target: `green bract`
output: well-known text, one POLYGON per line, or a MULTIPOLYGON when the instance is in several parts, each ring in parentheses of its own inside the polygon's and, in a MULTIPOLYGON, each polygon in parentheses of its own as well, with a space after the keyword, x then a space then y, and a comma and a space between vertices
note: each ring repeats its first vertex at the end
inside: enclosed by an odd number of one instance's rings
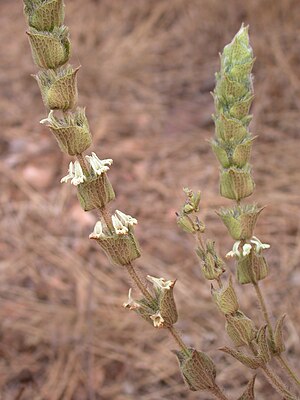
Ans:
POLYGON ((40 31, 49 31, 53 30, 55 26, 58 27, 62 25, 64 20, 64 7, 63 0, 24 0, 24 12, 28 20, 29 26, 34 28, 40 31))

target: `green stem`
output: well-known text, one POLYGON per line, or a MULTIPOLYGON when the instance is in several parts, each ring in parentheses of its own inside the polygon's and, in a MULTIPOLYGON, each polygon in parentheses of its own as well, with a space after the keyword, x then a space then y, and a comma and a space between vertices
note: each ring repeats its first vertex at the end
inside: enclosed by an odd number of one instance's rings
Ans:
POLYGON ((183 341, 179 333, 173 325, 168 328, 168 329, 172 336, 173 336, 174 340, 177 344, 187 356, 190 356, 190 352, 189 350, 183 341))
POLYGON ((264 374, 270 383, 274 388, 277 392, 284 396, 284 400, 297 400, 297 397, 291 393, 285 385, 281 380, 270 368, 265 365, 261 367, 261 368, 264 374))
POLYGON ((296 384, 300 386, 300 380, 297 375, 296 373, 289 364, 288 362, 282 354, 276 355, 276 357, 277 361, 283 369, 285 369, 289 375, 296 384))

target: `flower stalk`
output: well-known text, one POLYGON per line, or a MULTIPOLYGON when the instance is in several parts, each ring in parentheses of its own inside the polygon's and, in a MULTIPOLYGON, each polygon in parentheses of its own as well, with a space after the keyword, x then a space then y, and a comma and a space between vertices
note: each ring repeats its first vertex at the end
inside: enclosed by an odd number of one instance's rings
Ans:
MULTIPOLYGON (((34 62, 41 70, 36 77, 45 106, 50 112, 47 118, 40 122, 47 125, 57 141, 61 150, 70 156, 75 157, 75 161, 70 161, 68 174, 60 180, 64 183, 71 182, 77 189, 79 201, 84 211, 95 210, 100 218, 90 236, 104 251, 111 262, 124 268, 144 297, 136 301, 132 299, 130 289, 128 302, 124 303, 124 307, 134 311, 155 327, 167 329, 174 339, 180 350, 176 353, 184 379, 191 390, 205 390, 210 392, 218 399, 227 399, 215 381, 216 371, 212 360, 204 353, 188 349, 175 327, 178 317, 173 291, 175 281, 169 281, 162 278, 147 277, 154 286, 150 291, 139 276, 133 263, 141 255, 138 242, 135 236, 133 226, 138 223, 136 219, 117 210, 113 216, 109 211, 108 205, 116 196, 107 176, 107 172, 112 163, 112 159, 100 160, 95 153, 85 156, 84 152, 93 144, 85 109, 77 108, 78 93, 77 86, 77 73, 79 69, 68 64, 71 52, 71 44, 68 27, 64 26, 65 5, 63 0, 24 0, 24 10, 29 26, 27 33, 31 48, 34 62), (55 115, 56 110, 61 112, 63 119, 55 115)), ((190 198, 196 209, 200 198, 190 198)))

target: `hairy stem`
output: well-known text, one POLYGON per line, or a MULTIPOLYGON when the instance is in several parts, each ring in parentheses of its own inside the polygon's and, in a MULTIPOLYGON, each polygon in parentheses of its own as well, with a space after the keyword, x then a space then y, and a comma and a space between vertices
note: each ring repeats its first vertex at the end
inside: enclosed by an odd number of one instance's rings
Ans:
POLYGON ((189 350, 183 341, 179 333, 175 327, 174 326, 170 326, 168 329, 177 344, 187 356, 190 356, 190 352, 189 350))
POLYGON ((107 208, 105 206, 100 209, 99 210, 100 215, 103 219, 106 225, 110 232, 111 233, 115 232, 114 231, 113 225, 112 223, 111 216, 107 208))
POLYGON ((218 385, 217 385, 210 391, 217 399, 224 400, 228 400, 228 396, 227 398, 225 395, 218 385))
POLYGON ((275 390, 284 396, 284 399, 289 400, 297 400, 297 397, 291 393, 285 385, 281 380, 270 368, 265 365, 261 367, 262 370, 264 374, 270 383, 274 388, 275 390))
POLYGON ((76 157, 85 175, 88 176, 89 174, 89 170, 85 159, 83 155, 84 154, 77 154, 76 157))
POLYGON ((289 364, 288 362, 282 354, 280 354, 276 356, 276 359, 277 361, 283 369, 287 372, 290 377, 296 384, 300 386, 300 380, 297 375, 296 373, 289 364))
POLYGON ((148 290, 145 285, 140 278, 137 273, 134 267, 131 263, 130 263, 125 266, 129 275, 146 299, 151 303, 153 302, 153 298, 151 294, 148 290))
POLYGON ((253 283, 254 288, 256 292, 257 297, 262 311, 264 318, 265 321, 267 325, 269 334, 272 341, 273 343, 274 335, 273 330, 266 304, 264 298, 264 297, 258 283, 253 283))

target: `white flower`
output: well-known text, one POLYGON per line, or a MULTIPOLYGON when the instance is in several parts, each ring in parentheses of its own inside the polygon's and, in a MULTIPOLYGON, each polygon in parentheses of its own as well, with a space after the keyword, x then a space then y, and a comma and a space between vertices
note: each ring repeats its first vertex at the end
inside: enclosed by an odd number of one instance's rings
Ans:
POLYGON ((127 227, 135 225, 138 223, 137 220, 129 215, 127 215, 124 213, 118 210, 116 210, 116 212, 117 216, 124 226, 125 225, 127 227))
POLYGON ((134 310, 140 308, 140 306, 131 296, 132 289, 130 287, 128 295, 128 301, 124 303, 123 302, 123 307, 125 308, 129 308, 130 310, 134 310))
POLYGON ((233 247, 232 251, 228 252, 226 255, 227 259, 229 257, 236 257, 234 256, 240 257, 241 255, 240 251, 238 249, 241 242, 242 241, 236 241, 233 246, 233 247))
POLYGON ((246 243, 246 244, 243 245, 243 255, 244 257, 250 254, 252 248, 251 244, 246 243))
POLYGON ((62 178, 60 182, 63 183, 67 183, 69 179, 73 179, 74 177, 74 165, 71 161, 69 164, 68 174, 62 178))
POLYGON ((149 275, 147 275, 147 279, 153 284, 155 289, 159 289, 160 290, 164 289, 168 290, 174 287, 175 281, 167 280, 166 280, 163 278, 156 278, 149 275))
POLYGON ((100 175, 103 173, 108 171, 109 170, 109 166, 113 163, 113 160, 112 159, 108 159, 100 160, 94 152, 93 151, 91 156, 88 156, 87 154, 86 158, 87 160, 90 164, 95 174, 100 175))
POLYGON ((52 123, 54 111, 52 109, 49 113, 48 117, 44 119, 40 120, 40 124, 43 124, 48 126, 48 125, 52 123))
POLYGON ((149 317, 152 319, 154 327, 159 327, 163 326, 164 320, 162 316, 161 315, 160 311, 157 311, 157 312, 149 317))
POLYGON ((261 250, 270 248, 270 245, 269 244, 265 244, 260 241, 257 237, 253 236, 251 240, 250 239, 251 243, 253 243, 256 247, 257 254, 258 253, 262 252, 261 251, 261 250))
POLYGON ((112 215, 112 223, 115 230, 116 234, 120 235, 127 234, 128 232, 128 228, 122 224, 122 223, 119 218, 115 215, 112 215))
POLYGON ((74 166, 74 176, 71 181, 71 184, 75 185, 73 186, 78 186, 79 184, 84 182, 86 179, 85 175, 84 174, 81 166, 79 162, 77 161, 75 161, 74 166))
POLYGON ((103 227, 101 221, 98 221, 95 225, 93 232, 89 235, 89 238, 97 239, 105 236, 103 232, 103 227))

